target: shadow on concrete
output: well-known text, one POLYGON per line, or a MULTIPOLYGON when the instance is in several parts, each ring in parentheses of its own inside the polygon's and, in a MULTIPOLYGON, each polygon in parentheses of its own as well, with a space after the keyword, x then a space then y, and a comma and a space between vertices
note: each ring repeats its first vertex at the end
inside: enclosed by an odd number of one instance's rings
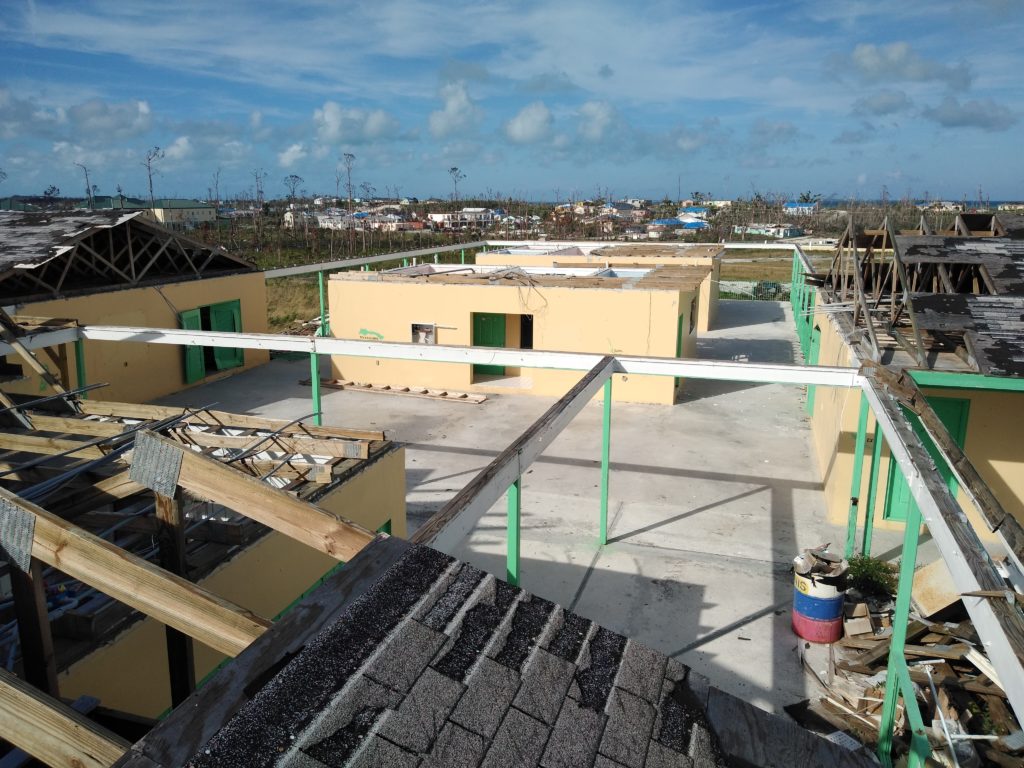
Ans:
POLYGON ((781 322, 785 320, 785 314, 782 303, 769 301, 756 301, 721 299, 718 306, 718 313, 712 331, 769 323, 781 322))

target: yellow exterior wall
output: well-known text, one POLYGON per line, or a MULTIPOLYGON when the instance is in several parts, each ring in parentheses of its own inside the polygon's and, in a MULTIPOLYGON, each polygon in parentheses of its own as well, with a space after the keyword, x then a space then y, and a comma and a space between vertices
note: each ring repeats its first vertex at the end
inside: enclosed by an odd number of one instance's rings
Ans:
POLYGON ((605 254, 600 257, 594 255, 560 256, 552 253, 540 254, 510 254, 498 252, 480 252, 475 255, 475 264, 489 266, 558 267, 569 267, 636 266, 645 267, 666 264, 708 266, 712 272, 701 282, 697 333, 705 333, 714 327, 717 320, 721 266, 721 259, 717 257, 673 256, 626 256, 616 257, 605 254))
MULTIPOLYGON (((1024 393, 921 387, 927 395, 969 400, 967 430, 963 449, 981 476, 1007 511, 1024 523, 1024 442, 1019 438, 1024 431, 1024 393)), ((811 424, 814 453, 821 471, 830 523, 845 524, 849 511, 855 443, 860 403, 860 390, 817 387, 811 424)), ((818 365, 856 367, 856 359, 829 317, 819 312, 814 316, 821 331, 818 365)), ((883 520, 891 456, 888 447, 883 445, 879 467, 874 519, 877 529, 900 529, 902 522, 883 520)), ((875 419, 869 414, 860 498, 861 519, 867 500, 875 419)), ((956 497, 984 541, 994 541, 962 487, 956 497)))
MULTIPOLYGON (((179 328, 178 312, 224 301, 241 300, 242 331, 264 334, 267 330, 265 277, 261 271, 220 277, 98 293, 18 305, 15 312, 26 316, 75 319, 82 324, 93 324, 179 328)), ((110 385, 90 392, 91 399, 143 403, 185 388, 183 348, 178 346, 123 342, 84 341, 87 383, 105 382, 110 385)), ((49 387, 23 365, 27 379, 4 385, 7 391, 34 395, 49 394, 49 387)), ((244 353, 244 367, 249 368, 269 361, 269 352, 246 349, 244 353)), ((73 381, 76 367, 73 345, 68 345, 68 367, 73 381)), ((214 372, 196 385, 243 370, 238 368, 229 371, 214 372)), ((56 374, 56 367, 43 352, 38 357, 56 374)), ((21 361, 15 356, 8 356, 8 361, 16 364, 21 361)))
MULTIPOLYGON (((157 717, 171 705, 164 625, 147 617, 62 673, 59 682, 62 696, 73 698, 86 694, 99 697, 105 706, 148 717, 157 717)), ((224 564, 200 582, 208 590, 266 618, 274 618, 337 563, 335 559, 273 531, 224 564)), ((394 535, 406 536, 405 479, 405 450, 401 448, 383 457, 315 503, 373 531, 390 518, 394 535)), ((197 682, 202 679, 227 657, 197 641, 194 645, 197 682)))
MULTIPOLYGON (((669 290, 629 290, 475 285, 348 279, 338 276, 328 282, 332 334, 337 338, 356 339, 361 337, 394 342, 410 342, 412 323, 434 323, 437 327, 437 344, 470 346, 472 342, 472 312, 534 315, 534 350, 548 350, 675 357, 678 316, 683 312, 684 356, 696 355, 696 333, 689 333, 689 310, 694 293, 669 290)), ((521 392, 561 396, 580 379, 580 372, 528 368, 521 371, 525 386, 516 389, 473 382, 470 364, 431 363, 336 356, 332 360, 332 375, 336 378, 362 382, 450 389, 473 392, 521 392)), ((617 375, 613 391, 616 401, 673 404, 675 384, 671 377, 617 375)))
POLYGON ((390 519, 392 535, 407 538, 405 466, 405 447, 399 447, 376 461, 364 471, 356 475, 337 488, 313 502, 318 506, 354 522, 371 531, 377 531, 390 519))

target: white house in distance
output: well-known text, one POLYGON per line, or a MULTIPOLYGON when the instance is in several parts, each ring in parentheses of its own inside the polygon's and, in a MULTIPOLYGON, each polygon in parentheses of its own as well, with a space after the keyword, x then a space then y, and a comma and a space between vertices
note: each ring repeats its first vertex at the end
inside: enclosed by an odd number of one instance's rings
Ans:
POLYGON ((464 208, 460 211, 455 212, 433 213, 427 214, 433 228, 448 229, 485 228, 496 222, 496 212, 490 209, 473 207, 471 208, 464 208))
POLYGON ((783 212, 790 215, 799 216, 813 215, 818 209, 818 203, 814 202, 786 202, 783 206, 783 212))

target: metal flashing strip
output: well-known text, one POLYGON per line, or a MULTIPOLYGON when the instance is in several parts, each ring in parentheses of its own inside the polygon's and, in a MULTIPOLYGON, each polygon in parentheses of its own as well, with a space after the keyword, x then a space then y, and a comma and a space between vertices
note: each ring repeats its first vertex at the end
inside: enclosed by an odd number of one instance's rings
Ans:
POLYGON ((26 574, 30 568, 34 536, 35 516, 26 510, 0 497, 0 556, 6 557, 9 562, 26 574))
POLYGON ((398 260, 484 247, 489 244, 484 241, 473 241, 475 242, 453 244, 373 256, 339 260, 267 270, 264 272, 265 278, 269 279, 343 269, 398 260))
MULTIPOLYGON (((601 355, 593 353, 434 345, 271 334, 239 333, 134 327, 90 325, 82 328, 83 337, 90 340, 242 348, 432 362, 500 365, 588 372, 603 359, 601 355)), ((856 369, 843 367, 748 363, 667 357, 616 356, 616 373, 654 375, 714 380, 832 386, 847 388, 862 386, 862 376, 856 369)))
POLYGON ((156 438, 152 433, 141 432, 136 435, 135 446, 129 471, 130 479, 162 496, 173 497, 177 489, 182 459, 182 451, 175 444, 156 438))

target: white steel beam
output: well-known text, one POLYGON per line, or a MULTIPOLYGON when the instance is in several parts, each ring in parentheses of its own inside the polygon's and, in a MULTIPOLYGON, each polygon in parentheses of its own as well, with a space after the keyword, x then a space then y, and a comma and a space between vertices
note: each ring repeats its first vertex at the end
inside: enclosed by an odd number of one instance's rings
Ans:
MULTIPOLYGON (((242 348, 390 359, 467 364, 486 364, 536 368, 588 371, 602 359, 602 355, 587 353, 384 342, 271 334, 232 333, 175 329, 88 325, 81 329, 83 337, 88 340, 242 348)), ((751 363, 675 358, 621 356, 616 358, 616 372, 641 375, 654 375, 730 381, 847 387, 861 386, 861 374, 855 369, 838 367, 751 363)))
POLYGON ((266 279, 276 278, 349 268, 392 261, 405 258, 412 258, 450 252, 483 247, 488 243, 484 241, 475 241, 468 243, 463 243, 391 253, 373 256, 339 260, 267 270, 264 273, 266 279))
MULTIPOLYGON (((52 331, 46 331, 27 334, 17 338, 27 349, 32 350, 58 346, 65 343, 72 343, 82 338, 80 327, 71 327, 52 331)), ((4 356, 18 354, 12 346, 0 340, 0 356, 4 356)))
MULTIPOLYGON (((868 375, 864 380, 863 391, 873 411, 894 459, 905 477, 912 496, 921 511, 923 519, 945 562, 958 593, 986 590, 1005 592, 1005 583, 966 515, 950 492, 929 455, 900 409, 897 400, 877 381, 868 375)), ((1024 618, 1018 605, 1001 598, 973 597, 964 596, 962 599, 1017 717, 1024 718, 1024 618)))
POLYGON ((615 371, 615 359, 606 355, 578 383, 503 451, 412 537, 414 543, 426 544, 445 552, 452 552, 477 525, 482 516, 506 493, 511 486, 601 389, 615 371))

